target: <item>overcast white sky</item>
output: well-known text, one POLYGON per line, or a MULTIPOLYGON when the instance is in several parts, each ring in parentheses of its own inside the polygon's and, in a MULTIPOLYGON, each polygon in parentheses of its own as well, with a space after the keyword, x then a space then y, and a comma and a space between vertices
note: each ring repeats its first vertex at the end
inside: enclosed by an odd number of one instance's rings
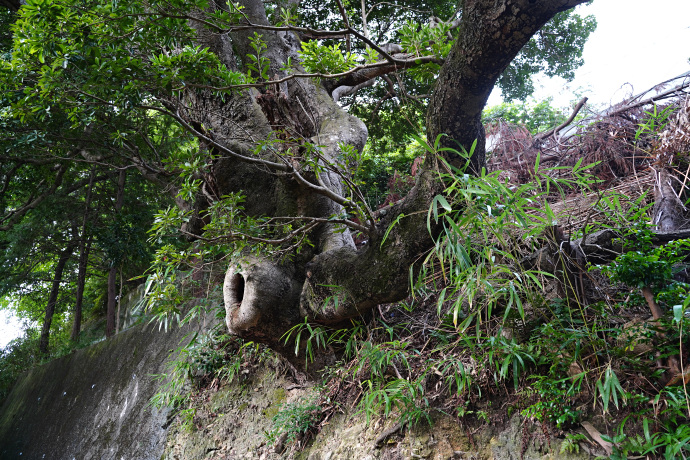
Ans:
MULTIPOLYGON (((690 70, 690 0, 595 0, 593 4, 579 7, 580 14, 594 14, 599 25, 585 46, 584 55, 585 64, 577 72, 573 82, 567 83, 560 79, 542 81, 535 98, 539 100, 552 96, 557 106, 566 106, 572 101, 582 96, 588 96, 592 105, 609 105, 648 89, 656 84, 690 70)), ((16 319, 7 323, 7 312, 0 310, 0 349, 20 334, 16 319)), ((490 100, 490 104, 501 102, 496 90, 490 100)))
POLYGON ((22 333, 19 321, 15 318, 11 316, 9 311, 0 310, 0 349, 5 347, 10 341, 18 337, 22 333))
MULTIPOLYGON (((557 106, 565 106, 582 96, 587 96, 592 104, 609 105, 648 89, 656 84, 690 70, 690 0, 595 0, 592 4, 578 7, 577 11, 583 15, 594 14, 599 25, 586 44, 583 55, 585 63, 576 73, 575 79, 570 84, 561 79, 543 80, 543 87, 534 95, 537 100, 552 96, 557 106)), ((489 104, 497 103, 500 99, 497 94, 493 94, 489 104)))

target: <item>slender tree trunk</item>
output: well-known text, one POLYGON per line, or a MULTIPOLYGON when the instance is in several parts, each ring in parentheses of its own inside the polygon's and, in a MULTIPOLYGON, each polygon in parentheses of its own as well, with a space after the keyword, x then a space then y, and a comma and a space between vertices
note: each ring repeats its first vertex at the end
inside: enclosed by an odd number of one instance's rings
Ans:
POLYGON ((121 310, 122 294, 123 286, 122 269, 122 265, 120 265, 119 270, 119 293, 117 298, 117 302, 116 325, 116 333, 120 333, 120 322, 121 310))
POLYGON ((87 264, 92 242, 92 237, 88 235, 88 241, 84 244, 80 243, 80 248, 78 274, 76 295, 74 316, 71 334, 71 340, 75 342, 79 342, 79 336, 81 329, 83 302, 83 296, 87 272, 87 264))
POLYGON ((114 267, 109 270, 108 277, 108 298, 106 316, 106 336, 111 337, 115 332, 115 327, 116 293, 117 281, 116 283, 117 269, 114 267))
MULTIPOLYGON (((112 265, 108 274, 108 299, 106 317, 106 336, 111 337, 115 332, 116 324, 117 294, 117 276, 118 268, 116 261, 112 261, 112 265)), ((122 208, 124 201, 124 192, 126 176, 126 170, 122 169, 119 174, 118 183, 117 195, 115 207, 115 214, 118 215, 122 208)))
POLYGON ((44 319, 39 344, 39 350, 41 354, 47 355, 49 350, 49 341, 50 329, 58 298, 60 285, 62 281, 63 274, 65 266, 72 254, 76 246, 76 241, 71 241, 60 254, 55 270, 55 275, 53 280, 51 292, 46 306, 44 319))
POLYGON ((92 168, 85 201, 85 208, 82 223, 82 230, 79 245, 79 260, 77 286, 74 315, 73 324, 71 334, 71 340, 78 343, 81 327, 82 315, 83 295, 87 271, 88 261, 92 240, 92 236, 87 234, 88 215, 91 202, 93 184, 95 176, 95 170, 92 168))

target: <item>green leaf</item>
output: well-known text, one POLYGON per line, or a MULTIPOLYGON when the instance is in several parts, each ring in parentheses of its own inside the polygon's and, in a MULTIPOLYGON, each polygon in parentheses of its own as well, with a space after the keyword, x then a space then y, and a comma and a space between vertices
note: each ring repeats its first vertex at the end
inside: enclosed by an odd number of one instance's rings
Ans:
POLYGON ((673 308, 673 314, 674 320, 676 323, 680 323, 683 317, 684 313, 684 306, 682 305, 674 305, 673 308))

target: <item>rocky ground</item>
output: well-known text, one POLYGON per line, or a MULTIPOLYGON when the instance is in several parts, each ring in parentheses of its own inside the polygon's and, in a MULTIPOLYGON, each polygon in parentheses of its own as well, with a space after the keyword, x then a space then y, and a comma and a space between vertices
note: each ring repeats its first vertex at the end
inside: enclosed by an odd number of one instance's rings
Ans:
POLYGON ((168 435, 164 459, 169 460, 253 459, 268 460, 284 459, 335 460, 345 459, 390 460, 421 458, 438 460, 459 459, 494 460, 527 459, 560 459, 591 458, 605 453, 596 445, 582 444, 578 455, 560 453, 563 440, 550 435, 547 429, 516 416, 500 424, 477 423, 475 427, 446 416, 436 416, 433 426, 398 429, 394 419, 372 419, 367 423, 366 417, 352 408, 345 408, 327 421, 320 432, 300 449, 300 441, 289 444, 280 439, 270 440, 270 432, 275 429, 273 417, 288 404, 308 398, 315 387, 295 384, 291 378, 277 374, 274 369, 266 368, 257 370, 240 381, 205 390, 196 396, 196 409, 192 421, 179 416, 174 420, 168 435))

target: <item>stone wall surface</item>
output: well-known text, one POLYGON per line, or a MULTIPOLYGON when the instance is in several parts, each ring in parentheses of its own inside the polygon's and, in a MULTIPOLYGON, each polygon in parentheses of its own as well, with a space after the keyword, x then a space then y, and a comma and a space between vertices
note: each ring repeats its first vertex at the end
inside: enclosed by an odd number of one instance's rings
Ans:
POLYGON ((0 459, 37 459, 56 460, 159 459, 162 453, 167 429, 167 410, 160 411, 149 406, 149 400, 157 391, 158 383, 152 376, 164 372, 166 362, 188 330, 174 328, 166 332, 155 325, 138 325, 113 337, 31 370, 20 378, 0 410, 0 459))

